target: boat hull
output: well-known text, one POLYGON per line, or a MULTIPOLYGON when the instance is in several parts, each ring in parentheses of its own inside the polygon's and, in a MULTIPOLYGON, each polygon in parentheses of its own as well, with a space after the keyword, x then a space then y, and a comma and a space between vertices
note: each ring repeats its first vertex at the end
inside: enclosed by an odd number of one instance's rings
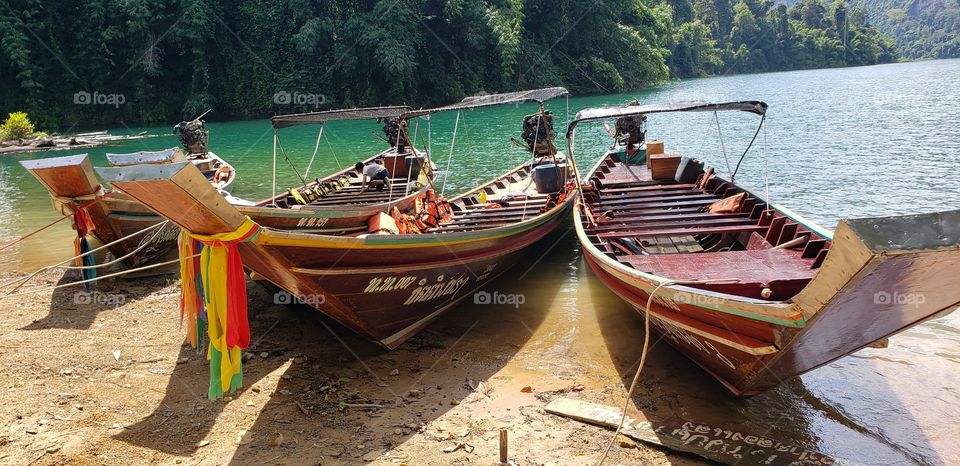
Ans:
POLYGON ((751 215, 743 212, 745 228, 770 242, 767 247, 740 252, 708 252, 636 253, 613 249, 603 241, 677 235, 708 234, 724 228, 694 226, 710 215, 694 210, 687 224, 673 203, 666 205, 667 211, 655 211, 648 206, 669 202, 682 203, 685 198, 657 187, 641 188, 616 181, 616 167, 607 154, 587 176, 603 173, 599 178, 606 182, 590 200, 582 197, 572 217, 587 262, 598 278, 644 317, 648 311, 652 328, 657 334, 737 395, 752 395, 866 347, 875 345, 900 331, 956 309, 960 302, 960 291, 950 283, 960 272, 960 211, 841 221, 832 233, 744 188, 719 179, 711 184, 726 197, 740 192, 749 195, 751 215), (588 225, 587 219, 600 206, 623 213, 595 225, 588 225), (631 200, 648 209, 640 214, 617 206, 617 197, 626 188, 631 200), (762 297, 757 284, 775 296, 762 297), (756 258, 768 258, 768 262, 749 262, 756 258), (790 243, 801 245, 791 252, 790 243), (796 238, 807 235, 800 244, 796 238))
MULTIPOLYGON (((276 247, 268 238, 262 247, 271 255, 298 264, 290 270, 295 284, 280 285, 288 291, 299 301, 311 305, 349 328, 390 349, 395 348, 450 308, 467 298, 518 263, 532 245, 551 233, 563 220, 567 209, 566 204, 541 221, 501 237, 481 238, 458 244, 410 243, 400 248, 359 248, 347 251, 338 248, 276 247), (338 257, 336 264, 330 261, 338 257)), ((253 270, 262 276, 269 277, 272 270, 253 270)), ((283 278, 274 276, 274 280, 283 283, 283 278)))
MULTIPOLYGON (((248 241, 236 244, 244 265, 255 279, 269 281, 284 291, 274 296, 277 303, 305 303, 317 309, 346 327, 390 349, 395 348, 431 322, 522 260, 531 246, 551 233, 563 222, 577 196, 576 188, 566 187, 564 193, 536 195, 525 201, 512 201, 509 206, 476 205, 474 190, 469 192, 472 204, 463 204, 461 213, 431 232, 420 234, 396 234, 330 235, 264 228, 248 241)), ((195 234, 210 235, 234 231, 249 218, 199 181, 200 174, 186 163, 164 167, 147 166, 99 169, 100 173, 115 186, 195 234)), ((511 192, 514 186, 529 186, 530 167, 521 166, 483 187, 491 192, 511 192)))

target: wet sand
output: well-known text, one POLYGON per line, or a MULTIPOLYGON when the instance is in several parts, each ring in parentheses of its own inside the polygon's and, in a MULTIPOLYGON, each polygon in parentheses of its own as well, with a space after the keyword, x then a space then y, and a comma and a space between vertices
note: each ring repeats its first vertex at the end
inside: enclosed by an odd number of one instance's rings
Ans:
MULTIPOLYGON (((510 456, 520 464, 593 464, 598 460, 612 432, 545 413, 542 407, 559 396, 619 406, 639 359, 643 336, 642 322, 631 309, 599 283, 582 262, 572 234, 560 234, 526 264, 486 289, 491 293, 524 295, 522 306, 464 303, 395 351, 386 352, 309 309, 274 305, 271 294, 257 285, 249 286, 253 336, 242 389, 227 400, 207 401, 208 365, 204 358, 183 344, 183 332, 177 329, 177 288, 169 277, 102 283, 100 304, 75 304, 73 288, 0 301, 0 386, 7 392, 0 410, 0 463, 79 464, 496 464, 498 431, 506 427, 510 436, 510 456)), ((945 338, 935 321, 891 340, 890 349, 865 350, 751 399, 736 398, 656 337, 633 404, 648 418, 677 418, 786 442, 849 462, 873 464, 946 464, 959 462, 960 378, 956 370, 959 336, 945 338)), ((700 464, 699 458, 641 445, 637 450, 615 446, 606 464, 700 464)), ((49 274, 40 283, 53 284, 61 278, 49 274)))

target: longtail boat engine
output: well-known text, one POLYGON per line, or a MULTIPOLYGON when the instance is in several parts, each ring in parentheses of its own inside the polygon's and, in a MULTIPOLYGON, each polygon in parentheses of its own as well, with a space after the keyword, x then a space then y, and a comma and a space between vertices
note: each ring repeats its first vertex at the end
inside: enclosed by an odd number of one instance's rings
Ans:
POLYGON ((397 149, 397 153, 405 153, 407 145, 410 145, 408 124, 406 119, 396 118, 385 118, 382 129, 386 137, 389 144, 397 149))
POLYGON ((556 135, 553 126, 553 116, 551 112, 542 110, 540 112, 524 117, 522 137, 527 146, 527 150, 541 157, 552 157, 556 155, 557 151, 554 142, 556 135))
POLYGON ((195 119, 187 121, 182 121, 174 127, 174 132, 177 136, 179 141, 190 155, 196 154, 205 155, 208 150, 208 146, 209 132, 206 128, 202 116, 195 119))
POLYGON ((615 137, 624 145, 628 147, 634 147, 640 145, 645 141, 647 116, 643 115, 636 115, 617 118, 615 125, 615 137))

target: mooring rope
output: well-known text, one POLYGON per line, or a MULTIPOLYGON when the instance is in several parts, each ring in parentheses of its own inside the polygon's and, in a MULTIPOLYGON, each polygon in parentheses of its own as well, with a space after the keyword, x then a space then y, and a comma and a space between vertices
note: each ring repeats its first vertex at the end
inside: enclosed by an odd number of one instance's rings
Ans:
POLYGON ((602 466, 622 429, 625 421, 628 407, 635 390, 646 361, 649 349, 649 344, 651 332, 650 327, 650 315, 652 303, 657 293, 664 287, 676 285, 705 284, 730 283, 738 282, 738 280, 720 279, 714 279, 710 280, 665 280, 658 284, 649 295, 644 312, 644 342, 641 357, 638 368, 631 383, 625 399, 619 423, 597 466, 602 466))
POLYGON ((154 229, 158 229, 169 223, 169 219, 165 221, 149 226, 111 242, 58 263, 44 267, 28 275, 0 285, 1 289, 16 284, 16 286, 7 292, 4 297, 16 291, 37 275, 45 271, 55 268, 80 269, 81 270, 86 269, 97 268, 112 264, 124 259, 140 251, 150 244, 155 237, 159 234, 159 229, 151 239, 141 245, 130 253, 120 258, 105 264, 90 266, 64 266, 63 264, 76 261, 76 259, 89 255, 113 245, 130 239, 154 229))
MULTIPOLYGON (((179 258, 173 260, 149 265, 141 267, 125 270, 102 276, 94 278, 72 282, 54 286, 49 288, 44 287, 19 293, 0 296, 0 300, 8 298, 38 293, 44 291, 51 291, 72 286, 80 285, 91 282, 146 270, 181 262, 179 258)), ((188 259, 201 256, 197 254, 185 258, 188 259)))
POLYGON ((0 247, 0 252, 31 237, 53 226, 66 219, 74 217, 77 210, 89 208, 109 196, 115 191, 111 191, 86 204, 79 207, 69 214, 62 217, 40 228, 18 238, 0 247))

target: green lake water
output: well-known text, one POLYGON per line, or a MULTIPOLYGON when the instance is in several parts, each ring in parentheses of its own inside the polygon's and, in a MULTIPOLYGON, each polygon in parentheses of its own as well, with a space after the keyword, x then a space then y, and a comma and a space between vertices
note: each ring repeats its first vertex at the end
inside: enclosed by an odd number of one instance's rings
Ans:
MULTIPOLYGON (((559 99, 547 103, 558 123, 558 146, 566 147, 562 135, 567 118, 583 107, 624 104, 634 97, 643 102, 694 100, 764 100, 770 105, 766 128, 743 163, 738 179, 830 230, 840 218, 960 209, 960 59, 876 66, 719 77, 672 82, 636 93, 559 99)), ((889 350, 866 350, 802 377, 803 392, 778 390, 761 401, 731 402, 725 409, 761 423, 781 422, 783 409, 804 418, 802 427, 819 449, 856 462, 957 463, 960 459, 956 439, 960 437, 960 319, 955 315, 919 326, 893 339, 889 350)), ((451 155, 451 136, 456 114, 437 114, 432 119, 431 149, 448 194, 469 188, 525 160, 527 154, 509 143, 510 137, 520 137, 520 118, 536 110, 533 104, 473 110, 462 115, 451 155)), ((168 126, 111 130, 116 134, 144 131, 162 136, 125 142, 108 148, 0 156, 0 240, 4 243, 57 219, 44 188, 16 162, 33 158, 89 153, 97 166, 105 163, 104 153, 163 149, 178 145, 168 126)), ((266 197, 271 191, 272 129, 268 119, 209 123, 211 149, 238 169, 234 195, 251 200, 266 197)), ((668 149, 707 160, 726 176, 727 167, 713 113, 650 116, 648 137, 664 140, 668 149)), ((327 125, 311 177, 351 164, 385 147, 370 131, 379 129, 373 122, 337 122, 327 125)), ((72 256, 72 234, 66 222, 0 254, 0 265, 6 270, 28 270, 72 256)), ((729 163, 735 165, 759 121, 755 115, 726 113, 719 120, 729 163)), ((551 306, 574 307, 584 293, 596 293, 596 281, 581 262, 574 262, 575 273, 559 274, 565 285, 551 306)), ((313 152, 318 127, 298 127, 281 130, 281 140, 293 163, 302 171, 313 152)), ((587 170, 611 140, 601 125, 592 124, 578 130, 576 153, 581 170, 587 170)), ((282 158, 278 162, 278 187, 294 186, 296 177, 282 158)), ((568 237, 554 253, 563 261, 578 245, 568 237)), ((421 139, 427 127, 421 122, 421 139)))

